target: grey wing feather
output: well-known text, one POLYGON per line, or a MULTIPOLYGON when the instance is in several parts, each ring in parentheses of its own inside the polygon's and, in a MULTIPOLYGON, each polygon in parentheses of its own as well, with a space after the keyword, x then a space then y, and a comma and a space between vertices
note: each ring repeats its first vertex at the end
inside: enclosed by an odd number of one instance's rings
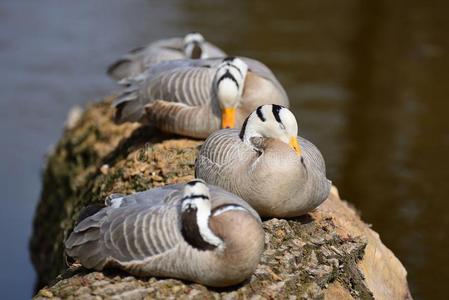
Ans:
POLYGON ((146 71, 148 75, 146 76, 156 76, 161 73, 175 69, 181 68, 192 67, 210 67, 212 63, 217 65, 217 62, 221 62, 222 59, 179 59, 177 60, 164 61, 152 66, 146 71))
POLYGON ((93 215, 83 220, 75 227, 74 232, 81 232, 87 229, 88 228, 100 227, 101 226, 101 222, 104 217, 102 213, 100 213, 104 210, 100 210, 100 211, 93 215))
POLYGON ((145 114, 144 106, 154 100, 160 100, 177 102, 189 105, 202 105, 207 104, 210 100, 211 86, 214 75, 214 71, 207 68, 194 68, 192 64, 192 60, 181 60, 179 61, 169 61, 158 64, 136 77, 126 79, 121 81, 122 84, 127 86, 114 103, 116 109, 115 122, 120 123, 128 121, 142 121, 145 114), (198 86, 199 88, 191 90, 190 86, 198 86))
POLYGON ((151 189, 149 190, 128 195, 122 198, 121 207, 138 204, 139 205, 153 205, 153 206, 172 203, 183 188, 183 184, 177 184, 175 185, 170 185, 155 189, 151 189))
MULTIPOLYGON (((198 159, 206 159, 204 167, 208 168, 213 167, 220 169, 225 167, 231 165, 233 161, 240 161, 240 158, 254 152, 253 150, 241 141, 238 136, 240 130, 236 129, 226 129, 224 130, 218 130, 211 134, 201 148, 198 159)), ((200 161, 197 165, 199 165, 200 161)))
POLYGON ((106 73, 115 80, 119 80, 126 77, 130 75, 130 70, 132 62, 132 60, 124 57, 119 59, 113 63, 109 66, 108 67, 106 73))
POLYGON ((140 47, 130 51, 130 52, 126 54, 121 57, 116 61, 109 66, 107 70, 107 74, 111 77, 116 80, 120 80, 127 77, 140 73, 142 71, 144 55, 147 49, 146 47, 140 47))
POLYGON ((179 38, 173 38, 169 39, 166 39, 154 42, 146 46, 137 48, 130 51, 108 67, 107 74, 113 78, 119 80, 130 76, 134 76, 145 70, 146 66, 166 60, 183 58, 182 48, 183 44, 183 39, 179 38))
POLYGON ((211 99, 212 82, 215 72, 212 70, 205 68, 182 67, 173 70, 167 71, 156 77, 148 83, 151 96, 149 96, 155 100, 159 99, 165 101, 182 103, 191 106, 201 106, 210 103, 211 99))
MULTIPOLYGON (((97 240, 99 235, 99 226, 91 226, 93 227, 88 227, 89 229, 90 230, 83 234, 76 238, 75 239, 75 234, 72 234, 66 243, 72 245, 69 247, 74 247, 93 241, 97 240)), ((77 230, 77 232, 83 232, 78 230, 77 230)))
POLYGON ((165 207, 151 204, 144 205, 130 205, 118 208, 107 207, 100 212, 95 221, 89 218, 78 225, 65 243, 67 254, 80 260, 82 264, 88 268, 103 269, 109 262, 117 262, 123 264, 133 261, 143 260, 165 252, 171 249, 182 240, 179 228, 177 206, 165 207), (85 225, 88 221, 90 226, 85 225))
POLYGON ((138 76, 122 79, 119 84, 126 86, 124 89, 114 102, 113 105, 116 109, 115 118, 115 122, 119 124, 128 121, 137 121, 141 120, 144 114, 144 110, 143 108, 145 104, 140 99, 139 95, 140 87, 147 78, 146 73, 144 73, 138 76))
POLYGON ((253 148, 244 143, 242 143, 239 137, 239 130, 235 129, 225 129, 216 131, 210 135, 202 146, 195 164, 195 177, 206 179, 210 182, 219 182, 221 187, 227 190, 237 191, 233 176, 226 176, 229 174, 235 174, 235 166, 237 166, 245 163, 247 159, 257 155, 253 148))
POLYGON ((302 137, 298 136, 297 139, 301 146, 304 150, 302 152, 306 159, 310 160, 314 165, 317 168, 315 169, 323 174, 327 173, 326 172, 325 161, 320 151, 319 150, 313 143, 302 137))
POLYGON ((114 119, 117 124, 120 124, 126 122, 135 122, 139 121, 143 118, 144 114, 144 104, 139 101, 139 95, 138 97, 139 90, 137 86, 133 89, 122 93, 114 104, 113 104, 116 109, 115 115, 114 119))
POLYGON ((164 48, 175 49, 181 51, 183 48, 184 43, 183 42, 184 39, 179 37, 173 37, 175 38, 171 38, 159 40, 148 45, 147 48, 149 47, 160 48, 164 48))

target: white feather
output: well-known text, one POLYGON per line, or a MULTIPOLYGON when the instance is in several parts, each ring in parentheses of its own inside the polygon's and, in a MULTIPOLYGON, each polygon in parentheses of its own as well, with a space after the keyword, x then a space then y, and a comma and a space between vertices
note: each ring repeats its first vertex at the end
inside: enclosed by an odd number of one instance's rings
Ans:
POLYGON ((214 211, 213 216, 217 216, 222 214, 228 211, 237 210, 241 211, 248 212, 248 210, 241 206, 237 205, 227 205, 225 206, 220 208, 214 211))
POLYGON ((206 184, 201 180, 196 180, 194 185, 187 184, 184 190, 184 198, 187 198, 191 197, 191 199, 187 199, 183 201, 181 210, 184 211, 189 207, 194 206, 197 210, 197 216, 196 214, 197 223, 200 234, 204 241, 215 246, 219 246, 223 244, 223 241, 210 230, 209 225, 209 219, 211 215, 211 204, 209 199, 210 195, 209 190, 206 184))
POLYGON ((217 71, 215 77, 216 86, 218 99, 222 108, 226 108, 237 107, 240 101, 243 92, 244 84, 248 68, 247 64, 238 58, 231 59, 233 60, 226 59, 217 67, 217 71), (228 77, 224 77, 227 73, 231 75, 235 79, 233 80, 228 77))
POLYGON ((189 33, 185 36, 184 41, 184 45, 186 45, 190 43, 197 42, 201 43, 204 42, 205 39, 204 38, 200 33, 194 32, 193 33, 189 33))

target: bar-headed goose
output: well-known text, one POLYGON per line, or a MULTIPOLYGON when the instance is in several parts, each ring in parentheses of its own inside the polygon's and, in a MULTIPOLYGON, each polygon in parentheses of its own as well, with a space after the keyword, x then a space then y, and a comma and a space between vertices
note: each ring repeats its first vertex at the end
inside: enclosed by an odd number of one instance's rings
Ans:
POLYGON ((145 70, 147 67, 160 62, 170 60, 191 58, 194 59, 203 59, 213 57, 223 57, 227 54, 216 46, 211 43, 206 41, 202 35, 196 32, 187 34, 184 38, 179 37, 160 40, 152 43, 144 47, 135 48, 108 67, 107 74, 116 80, 120 80, 124 78, 136 76, 145 70))
POLYGON ((221 287, 239 283, 252 274, 257 266, 264 247, 264 234, 258 214, 244 201, 237 196, 217 187, 207 185, 201 180, 195 180, 185 184, 173 185, 125 196, 108 199, 106 207, 79 222, 65 243, 66 251, 68 255, 79 260, 84 267, 100 270, 109 267, 116 267, 138 276, 149 276, 172 277, 192 281, 211 286, 221 287))
POLYGON ((165 62, 155 65, 136 78, 125 80, 123 83, 128 85, 116 102, 116 122, 135 121, 147 123, 167 132, 198 138, 205 138, 211 133, 221 128, 240 128, 247 116, 260 105, 272 103, 288 106, 289 102, 286 94, 283 88, 270 70, 263 63, 247 58, 228 57, 224 59, 182 60, 165 62))
POLYGON ((208 183, 220 186, 247 201, 261 216, 286 217, 302 215, 317 207, 327 198, 332 184, 326 177, 324 160, 319 150, 309 141, 297 135, 298 130, 296 118, 287 108, 277 105, 265 105, 256 109, 246 120, 241 130, 223 129, 212 134, 201 147, 195 168, 196 176, 203 179, 208 183))

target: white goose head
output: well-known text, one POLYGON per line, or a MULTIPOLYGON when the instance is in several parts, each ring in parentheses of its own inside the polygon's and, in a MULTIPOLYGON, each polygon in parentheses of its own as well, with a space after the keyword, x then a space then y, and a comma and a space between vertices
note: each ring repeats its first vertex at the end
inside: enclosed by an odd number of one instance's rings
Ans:
POLYGON ((183 42, 184 46, 184 52, 186 56, 186 57, 194 59, 203 59, 208 58, 208 56, 203 46, 205 41, 204 37, 199 33, 195 32, 191 32, 193 33, 188 33, 185 37, 183 42))
POLYGON ((274 104, 260 106, 248 116, 243 125, 240 134, 242 141, 251 145, 252 145, 252 138, 257 137, 278 139, 285 143, 290 145, 295 152, 299 155, 301 155, 301 149, 297 140, 298 128, 297 122, 295 117, 291 111, 285 107, 274 104))
POLYGON ((186 241, 194 247, 203 250, 211 250, 223 244, 222 240, 212 232, 209 226, 209 219, 211 215, 211 205, 209 189, 204 181, 200 179, 196 179, 187 183, 184 189, 181 207, 181 211, 182 233, 186 241))
POLYGON ((228 57, 222 60, 224 61, 218 66, 214 81, 215 86, 219 103, 222 110, 222 128, 231 128, 235 127, 235 115, 236 109, 240 102, 243 92, 245 79, 248 69, 247 63, 238 58, 232 57, 228 57))

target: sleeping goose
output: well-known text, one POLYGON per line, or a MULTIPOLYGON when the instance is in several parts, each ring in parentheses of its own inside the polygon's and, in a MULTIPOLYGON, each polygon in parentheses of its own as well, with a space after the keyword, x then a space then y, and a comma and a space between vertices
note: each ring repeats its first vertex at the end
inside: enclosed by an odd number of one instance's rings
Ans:
POLYGON ((116 122, 136 121, 150 124, 164 131, 181 135, 197 138, 205 138, 211 133, 221 128, 240 128, 244 120, 254 109, 263 104, 273 103, 288 106, 288 98, 283 88, 270 70, 263 63, 247 58, 228 57, 223 59, 185 60, 168 61, 155 65, 137 77, 122 81, 127 87, 122 93, 114 104, 116 108, 116 122))
POLYGON ((254 112, 249 115, 240 131, 235 129, 222 129, 210 135, 202 146, 195 167, 195 173, 198 178, 202 178, 209 184, 217 185, 239 196, 250 204, 261 216, 274 217, 290 217, 305 214, 320 205, 328 196, 332 184, 326 177, 324 160, 319 150, 309 141, 297 135, 298 130, 296 118, 287 108, 275 104, 259 106, 254 112))
POLYGON ((137 76, 149 66, 163 61, 170 60, 192 58, 194 59, 214 57, 224 57, 225 53, 216 46, 206 41, 202 35, 196 32, 187 34, 184 38, 179 38, 181 37, 160 40, 152 43, 144 47, 137 48, 126 54, 110 66, 107 72, 109 76, 116 80, 120 80, 127 77, 137 76))
POLYGON ((107 199, 105 208, 79 222, 65 243, 66 251, 68 255, 80 261, 85 267, 100 270, 109 267, 119 268, 137 276, 154 276, 178 278, 216 287, 221 287, 237 284, 251 275, 257 266, 264 247, 264 234, 258 214, 244 201, 238 197, 217 187, 207 186, 203 180, 194 180, 185 184, 172 185, 126 196, 119 195, 107 199))

